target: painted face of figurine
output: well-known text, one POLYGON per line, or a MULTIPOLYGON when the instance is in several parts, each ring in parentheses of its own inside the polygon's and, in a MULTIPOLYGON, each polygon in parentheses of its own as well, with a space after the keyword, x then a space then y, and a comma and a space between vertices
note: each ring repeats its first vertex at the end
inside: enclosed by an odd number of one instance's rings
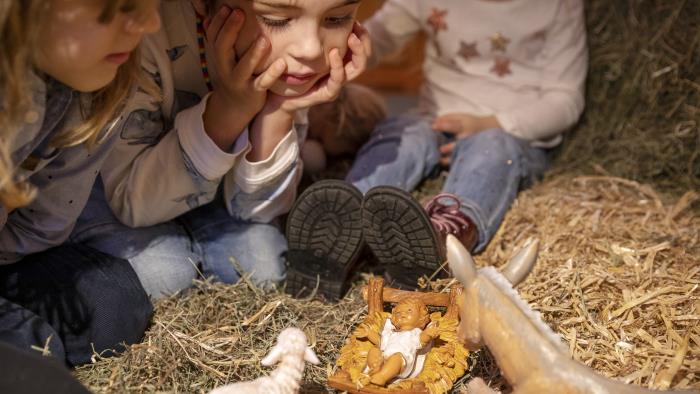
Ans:
POLYGON ((392 312, 391 319, 392 324, 400 331, 407 331, 415 328, 419 328, 423 329, 425 325, 425 315, 428 313, 424 306, 422 307, 418 303, 412 302, 401 302, 395 306, 392 312))

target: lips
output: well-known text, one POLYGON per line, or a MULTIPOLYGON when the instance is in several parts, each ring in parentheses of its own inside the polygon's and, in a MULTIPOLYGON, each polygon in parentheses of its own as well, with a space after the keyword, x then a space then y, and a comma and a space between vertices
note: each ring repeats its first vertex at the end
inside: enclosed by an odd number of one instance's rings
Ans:
POLYGON ((120 53, 114 53, 109 55, 104 59, 108 61, 108 62, 120 65, 124 63, 128 60, 130 56, 130 52, 122 52, 120 53))
POLYGON ((286 73, 279 78, 286 83, 290 85, 302 85, 307 83, 313 80, 318 74, 316 73, 298 74, 286 73))

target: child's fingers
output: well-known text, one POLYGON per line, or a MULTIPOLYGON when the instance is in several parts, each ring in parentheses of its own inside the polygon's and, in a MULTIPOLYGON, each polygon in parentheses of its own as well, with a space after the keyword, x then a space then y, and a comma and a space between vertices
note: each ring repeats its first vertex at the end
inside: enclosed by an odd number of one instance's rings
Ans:
POLYGON ((372 43, 368 32, 357 20, 353 26, 353 32, 360 40, 364 48, 364 51, 367 57, 370 57, 372 53, 372 43))
POLYGON ((222 6, 219 10, 214 16, 209 23, 205 33, 208 41, 213 44, 217 39, 220 31, 225 22, 231 13, 231 9, 226 6, 222 6))
POLYGON ((260 36, 246 51, 236 66, 235 71, 237 78, 241 81, 248 81, 255 71, 255 70, 262 61, 268 55, 270 48, 269 40, 265 36, 260 36))
POLYGON ((450 143, 447 143, 440 146, 439 149, 441 156, 445 157, 446 156, 448 157, 452 155, 453 152, 456 145, 455 141, 450 143))
POLYGON ((216 41, 214 42, 214 46, 218 54, 220 54, 221 59, 230 62, 235 62, 235 50, 234 46, 239 33, 242 28, 245 15, 242 10, 236 8, 225 21, 218 34, 216 41))
POLYGON ((441 166, 444 167, 449 167, 451 163, 451 156, 443 156, 442 158, 441 156, 440 162, 439 160, 441 166))
POLYGON ((332 100, 337 97, 346 81, 346 77, 345 70, 342 59, 340 56, 338 49, 332 49, 329 54, 330 64, 330 74, 326 86, 329 95, 328 99, 332 100))
POLYGON ((255 90, 260 91, 265 91, 271 88, 274 83, 282 76, 286 69, 286 62, 282 59, 278 59, 270 65, 263 73, 256 78, 253 85, 255 90))
POLYGON ((461 130, 461 122, 458 120, 453 118, 448 115, 436 118, 432 125, 433 129, 445 132, 458 134, 461 130))
POLYGON ((351 60, 345 67, 348 80, 352 80, 361 74, 365 70, 367 62, 367 57, 364 46, 358 37, 353 32, 348 39, 348 45, 352 53, 351 60))

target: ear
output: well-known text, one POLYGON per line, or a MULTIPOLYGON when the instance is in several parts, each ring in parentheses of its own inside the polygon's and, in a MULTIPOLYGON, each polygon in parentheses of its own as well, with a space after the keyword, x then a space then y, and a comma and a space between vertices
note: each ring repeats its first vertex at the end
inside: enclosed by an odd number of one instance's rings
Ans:
POLYGON ((304 355, 304 360, 312 364, 316 365, 320 363, 320 361, 317 357, 314 351, 309 347, 308 346, 305 350, 304 355))
POLYGON ((271 366, 275 364, 280 360, 282 349, 279 345, 280 344, 276 344, 271 350, 267 356, 261 360, 261 364, 264 366, 271 366))
POLYGON ((209 13, 206 4, 206 0, 190 0, 192 5, 195 10, 195 12, 201 16, 206 17, 209 13))

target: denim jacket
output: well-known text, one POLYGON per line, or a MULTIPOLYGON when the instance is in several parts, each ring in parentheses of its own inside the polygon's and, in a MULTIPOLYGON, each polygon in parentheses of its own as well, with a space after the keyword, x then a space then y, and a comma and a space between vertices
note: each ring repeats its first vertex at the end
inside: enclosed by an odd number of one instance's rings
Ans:
POLYGON ((111 132, 119 122, 113 122, 100 134, 98 144, 89 149, 85 144, 61 148, 54 148, 50 142, 56 136, 83 121, 81 103, 87 103, 88 95, 79 93, 48 77, 44 80, 32 74, 33 105, 24 116, 23 122, 10 140, 10 149, 16 177, 21 180, 27 180, 37 188, 37 197, 28 205, 8 212, 0 204, 0 264, 13 263, 30 254, 42 251, 61 244, 68 238, 88 198, 95 179, 115 140, 115 134, 111 132))

